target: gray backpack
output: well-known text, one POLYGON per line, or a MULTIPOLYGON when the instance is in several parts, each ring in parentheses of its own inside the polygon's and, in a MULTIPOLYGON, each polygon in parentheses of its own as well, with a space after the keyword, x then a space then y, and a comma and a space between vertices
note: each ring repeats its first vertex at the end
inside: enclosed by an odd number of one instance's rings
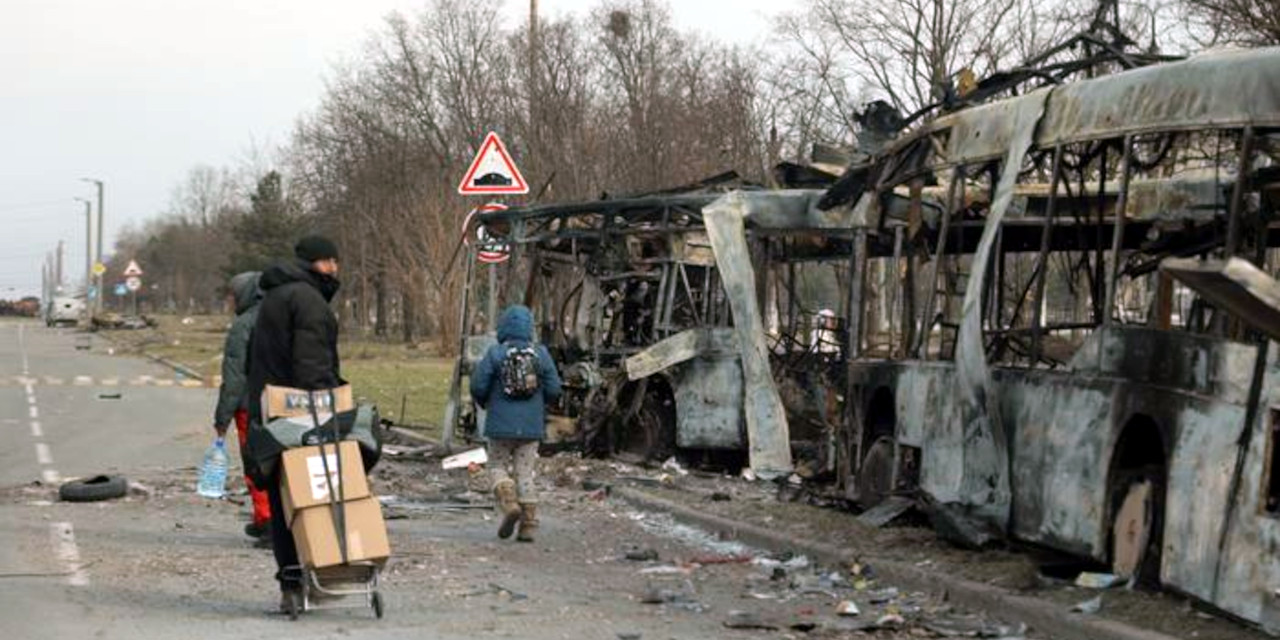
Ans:
POLYGON ((500 365, 500 376, 504 393, 507 397, 515 399, 526 399, 531 397, 538 391, 540 384, 538 373, 538 356, 533 346, 508 346, 500 365))

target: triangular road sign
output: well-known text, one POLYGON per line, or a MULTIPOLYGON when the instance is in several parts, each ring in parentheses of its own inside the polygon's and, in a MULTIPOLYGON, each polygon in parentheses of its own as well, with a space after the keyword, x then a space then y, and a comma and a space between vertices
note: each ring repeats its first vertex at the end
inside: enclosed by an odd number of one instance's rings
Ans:
POLYGON ((126 268, 123 273, 124 276, 129 277, 134 277, 143 275, 143 272, 140 268, 136 260, 130 260, 126 268))
POLYGON ((489 132, 458 188, 458 193, 464 195, 522 194, 528 193, 528 186, 496 133, 489 132))

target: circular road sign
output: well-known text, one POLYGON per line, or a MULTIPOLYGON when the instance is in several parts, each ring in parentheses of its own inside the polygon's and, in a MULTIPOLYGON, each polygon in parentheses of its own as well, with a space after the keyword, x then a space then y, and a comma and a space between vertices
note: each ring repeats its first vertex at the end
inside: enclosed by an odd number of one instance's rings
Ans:
POLYGON ((125 284, 126 287, 129 291, 134 292, 138 291, 142 287, 142 282, 140 278, 136 277, 130 277, 126 279, 125 284))
MULTIPOLYGON (((508 243, 501 237, 491 234, 483 224, 476 227, 477 260, 483 263, 496 264, 508 260, 510 256, 508 243)), ((485 213, 505 210, 509 207, 501 203, 491 202, 480 206, 470 211, 464 221, 464 230, 463 241, 469 244, 467 230, 470 226, 473 218, 479 213, 485 213)))

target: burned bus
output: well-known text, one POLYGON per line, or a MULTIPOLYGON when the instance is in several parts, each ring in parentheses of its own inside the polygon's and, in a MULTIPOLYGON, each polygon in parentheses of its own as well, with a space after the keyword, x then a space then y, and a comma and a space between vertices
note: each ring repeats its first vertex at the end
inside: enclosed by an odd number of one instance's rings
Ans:
MULTIPOLYGON (((1277 205, 1280 201, 1280 48, 1215 53, 1042 88, 943 114, 897 136, 881 154, 851 168, 819 200, 818 209, 852 229, 853 276, 848 283, 845 419, 837 431, 837 472, 846 495, 870 506, 897 492, 918 494, 978 537, 1006 535, 1110 564, 1116 573, 1157 582, 1272 630, 1280 627, 1280 565, 1274 558, 1280 534, 1280 368, 1267 340, 1280 334, 1280 290, 1273 280, 1277 205)), ((760 207, 743 193, 738 214, 750 219, 760 207)))

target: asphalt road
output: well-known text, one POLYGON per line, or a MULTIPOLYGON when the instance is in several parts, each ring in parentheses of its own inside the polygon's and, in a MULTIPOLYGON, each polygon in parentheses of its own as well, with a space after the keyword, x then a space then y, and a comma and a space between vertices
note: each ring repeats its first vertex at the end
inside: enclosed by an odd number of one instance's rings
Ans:
MULTIPOLYGON (((443 498, 465 487, 465 472, 440 472, 438 462, 387 460, 374 472, 373 483, 379 494, 411 501, 423 508, 386 507, 393 555, 383 576, 388 616, 376 621, 367 608, 310 612, 294 623, 275 612, 279 599, 269 551, 255 548, 241 530, 248 514, 242 496, 226 501, 203 500, 194 493, 195 467, 211 436, 212 389, 184 387, 173 372, 142 360, 106 355, 109 344, 97 336, 88 351, 74 348, 84 335, 30 323, 0 322, 0 494, 0 639, 327 638, 724 638, 797 637, 787 627, 795 621, 820 624, 821 638, 854 637, 845 628, 884 613, 864 602, 862 618, 836 618, 835 605, 854 591, 822 583, 816 568, 803 568, 779 581, 776 569, 739 563, 710 564, 677 572, 668 564, 726 552, 715 543, 616 501, 585 493, 559 459, 544 463, 543 532, 535 545, 496 540, 491 511, 440 509, 443 498), (61 480, 101 473, 120 473, 143 486, 124 499, 80 504, 58 502, 56 487, 61 480), (724 622, 735 609, 759 614, 779 631, 725 628, 724 622), (660 559, 639 563, 623 558, 628 549, 653 549, 660 559), (642 604, 645 593, 663 593, 666 604, 642 604)), ((906 607, 949 609, 923 596, 896 602, 906 607)), ((909 638, 909 630, 876 632, 876 638, 909 638)))

